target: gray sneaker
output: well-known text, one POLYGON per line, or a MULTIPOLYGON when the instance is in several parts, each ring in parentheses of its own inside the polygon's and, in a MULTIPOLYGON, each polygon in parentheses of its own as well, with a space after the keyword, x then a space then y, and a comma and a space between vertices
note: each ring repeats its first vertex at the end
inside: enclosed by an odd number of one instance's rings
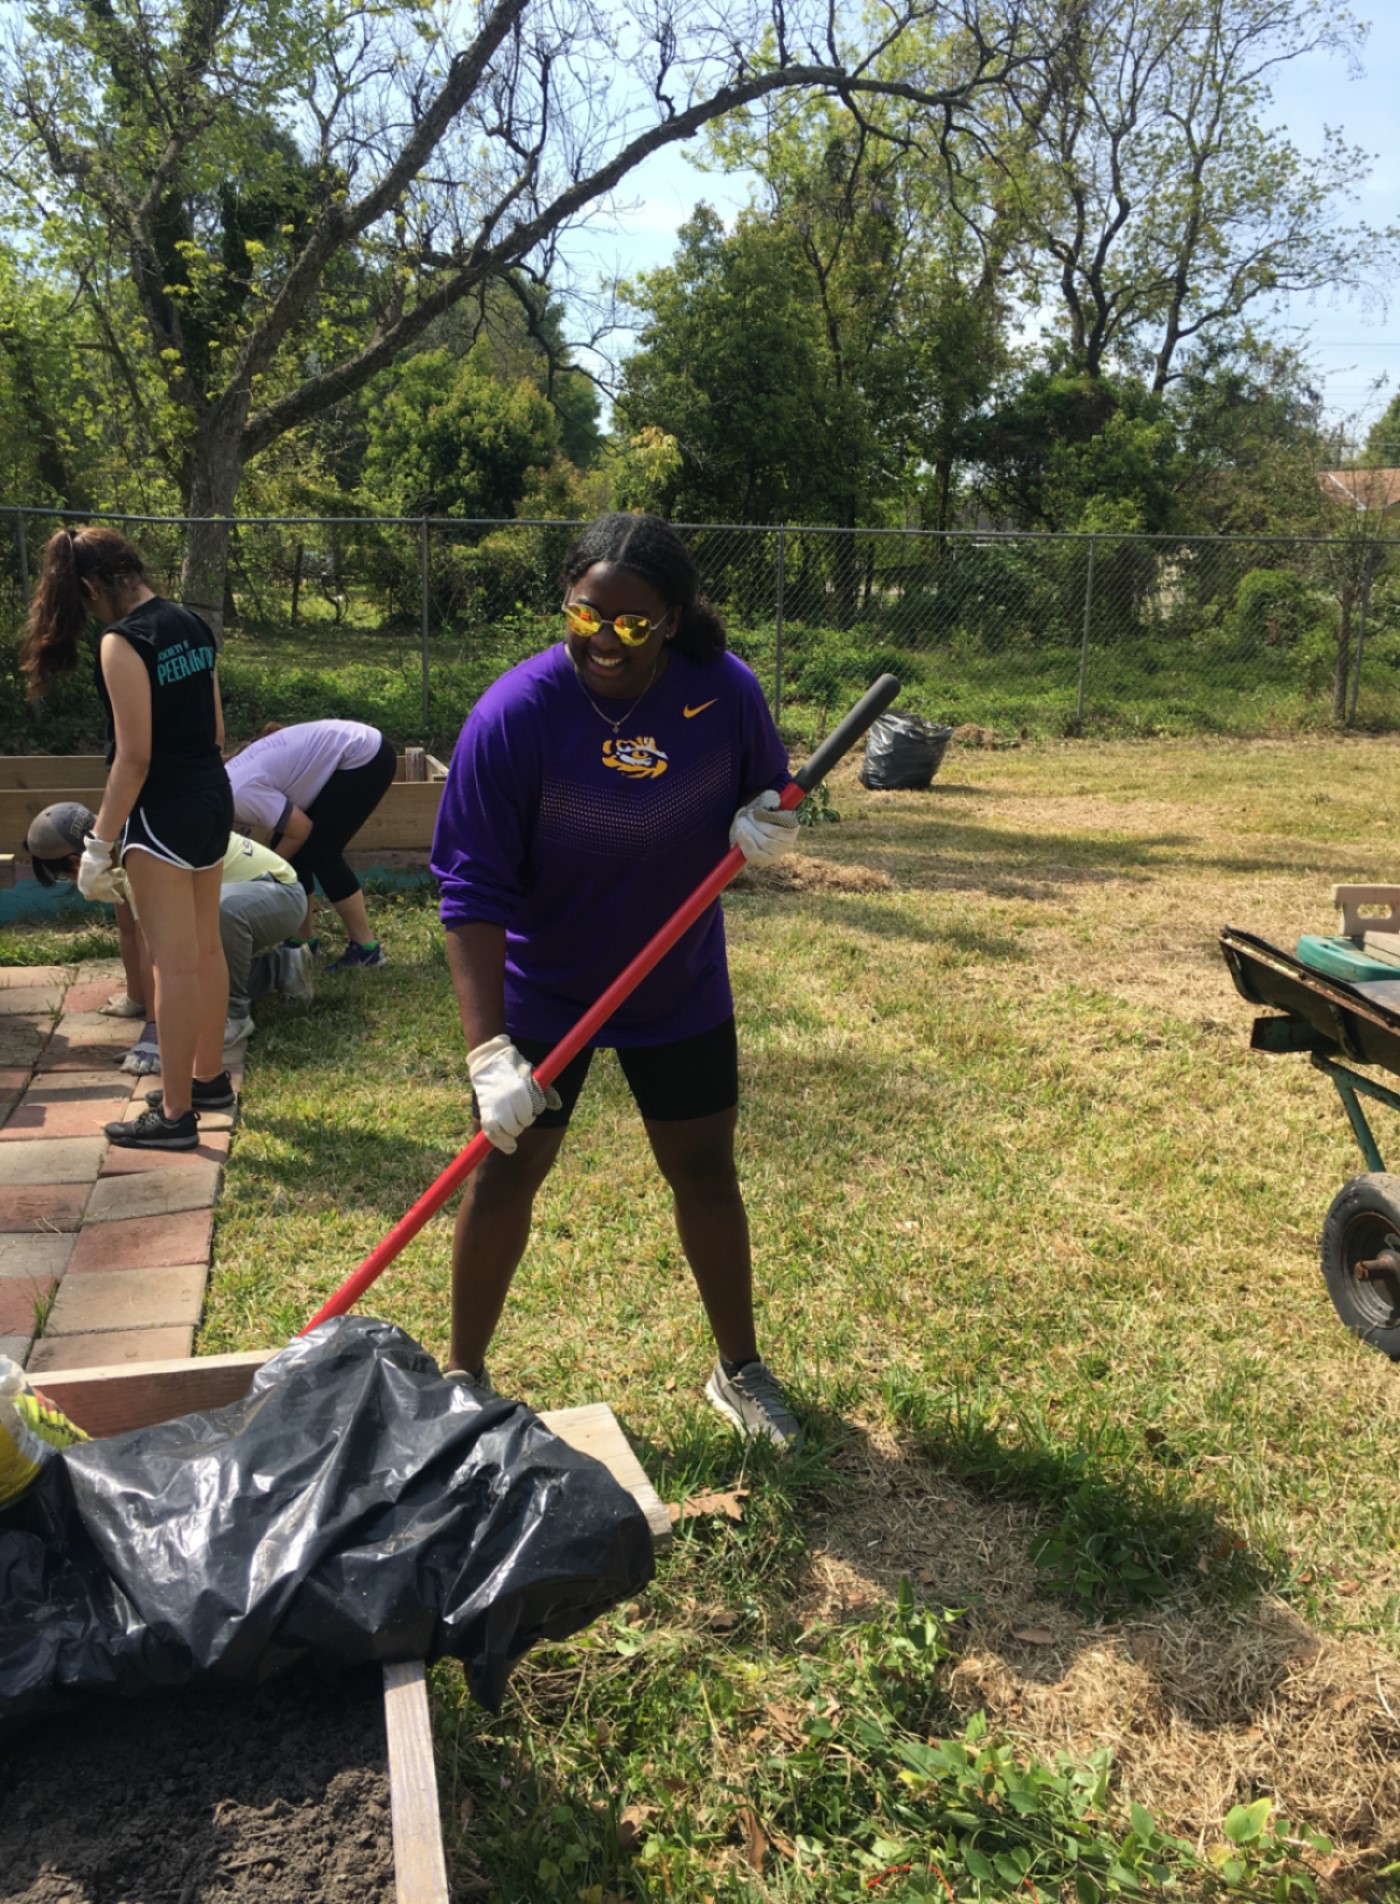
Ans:
POLYGON ((463 1386, 480 1406, 502 1398, 491 1383, 485 1364, 475 1373, 463 1369, 453 1368, 443 1370, 444 1380, 463 1386))
POLYGON ((721 1361, 717 1361, 705 1388, 706 1398, 716 1410, 732 1422, 747 1439, 769 1439, 779 1450, 795 1450, 801 1443, 804 1431, 788 1404, 780 1384, 762 1360, 744 1364, 732 1377, 726 1373, 721 1361))

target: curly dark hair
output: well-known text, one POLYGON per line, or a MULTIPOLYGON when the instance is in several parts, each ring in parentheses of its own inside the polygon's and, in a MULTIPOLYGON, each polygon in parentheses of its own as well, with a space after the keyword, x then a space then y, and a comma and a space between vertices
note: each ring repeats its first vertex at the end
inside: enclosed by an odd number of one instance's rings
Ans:
POLYGON ((56 675, 73 670, 78 665, 81 637, 93 610, 81 583, 94 580, 109 594, 125 582, 148 580, 139 550, 115 530, 98 526, 59 529, 46 543, 40 577, 29 607, 18 665, 28 679, 28 699, 40 698, 56 675))
POLYGON ((671 525, 655 515, 618 512, 603 515, 586 526, 565 557, 562 573, 563 586, 568 589, 596 564, 611 564, 632 572, 655 589, 669 607, 681 610, 674 644, 687 658, 701 662, 717 659, 727 647, 724 626, 715 608, 702 594, 699 574, 685 542, 671 525))

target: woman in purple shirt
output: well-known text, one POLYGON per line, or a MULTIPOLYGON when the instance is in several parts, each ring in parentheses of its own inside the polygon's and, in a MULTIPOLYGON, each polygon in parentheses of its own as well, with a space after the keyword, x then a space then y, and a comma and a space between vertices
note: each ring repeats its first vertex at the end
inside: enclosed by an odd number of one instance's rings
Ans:
MULTIPOLYGON (((527 1242, 534 1197, 556 1159, 592 1058, 586 1048, 544 1093, 530 1072, 735 843, 753 863, 769 862, 796 844, 796 814, 777 808, 777 792, 789 779, 786 754, 754 674, 731 654, 682 539, 660 518, 614 513, 588 526, 564 562, 565 642, 512 668, 478 701, 459 738, 440 809, 432 857, 479 1122, 495 1148, 467 1181, 454 1238, 451 1374, 490 1395, 483 1358, 527 1242)), ((757 1353, 747 1218, 733 1158, 738 1096, 737 1045, 720 907, 717 901, 625 1001, 594 1042, 616 1049, 658 1165, 673 1194, 677 1227, 720 1352, 705 1395, 741 1431, 788 1448, 801 1433, 779 1385, 757 1353)))

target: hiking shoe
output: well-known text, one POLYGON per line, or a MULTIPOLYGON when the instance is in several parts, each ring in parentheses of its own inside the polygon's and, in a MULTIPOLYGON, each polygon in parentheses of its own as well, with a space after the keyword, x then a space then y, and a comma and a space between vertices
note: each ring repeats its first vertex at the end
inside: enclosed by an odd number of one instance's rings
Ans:
POLYGON ((315 998, 311 948, 306 945, 289 946, 284 945, 275 949, 271 955, 275 987, 288 1002, 308 1006, 315 998))
POLYGON ((149 1109, 132 1121, 116 1121, 105 1125, 105 1134, 112 1144, 126 1147, 171 1150, 185 1150, 197 1147, 199 1140, 197 1115, 190 1111, 175 1119, 168 1119, 157 1109, 149 1109))
POLYGON ((760 1359, 740 1365, 732 1375, 726 1372, 723 1362, 717 1361, 705 1389, 706 1399, 748 1439, 767 1439, 781 1450, 794 1450, 802 1441, 803 1431, 776 1378, 760 1359))
POLYGON ((443 1370, 443 1380, 464 1386, 480 1406, 502 1398, 491 1383, 485 1364, 476 1372, 455 1368, 443 1370))
MULTIPOLYGON (((191 1090, 192 1107, 195 1111, 230 1109, 236 1102, 236 1095, 228 1072, 224 1070, 214 1079, 207 1080, 193 1079, 191 1090)), ((163 1103, 163 1090, 146 1092, 146 1102, 152 1109, 161 1110, 163 1103)))
POLYGON ((342 955, 336 960, 330 963, 327 969, 332 972, 351 969, 377 967, 387 963, 387 958, 377 940, 367 945, 352 942, 348 943, 342 955))

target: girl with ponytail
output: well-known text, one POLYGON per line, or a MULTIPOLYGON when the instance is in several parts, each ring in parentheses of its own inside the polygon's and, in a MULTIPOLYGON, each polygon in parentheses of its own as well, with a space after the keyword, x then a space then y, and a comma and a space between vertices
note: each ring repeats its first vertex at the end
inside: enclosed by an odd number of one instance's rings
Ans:
POLYGON ((95 681, 108 718, 108 780, 92 833, 87 834, 76 880, 85 897, 110 900, 130 894, 148 942, 155 973, 155 1008, 164 1091, 149 1094, 150 1109, 135 1120, 105 1126, 112 1143, 137 1148, 188 1149, 198 1145, 197 1109, 231 1106, 234 1093, 221 1061, 229 984, 218 925, 222 871, 232 820, 232 796, 221 755, 223 729, 213 632, 197 615, 154 594, 135 545, 112 529, 61 529, 46 545, 40 578, 29 609, 19 660, 33 698, 41 696, 55 677, 78 667, 87 622, 95 616, 102 628, 96 656, 95 681))
MULTIPOLYGON (((457 745, 440 809, 432 856, 479 1124, 495 1148, 465 1184, 453 1252, 452 1376, 489 1395, 484 1356, 527 1241, 534 1198, 558 1154, 593 1053, 585 1049, 544 1092, 531 1072, 733 846, 765 864, 796 844, 796 813, 778 808, 778 791, 790 779, 785 751, 754 674, 725 648, 724 631, 681 536, 656 516, 610 513, 585 528, 563 563, 563 642, 509 670, 476 704, 457 745)), ((720 907, 716 902, 621 1006, 594 1042, 615 1048, 673 1202, 677 1227, 719 1351, 704 1391, 707 1399, 740 1432, 787 1449, 801 1437, 798 1421, 757 1347, 747 1217, 735 1165, 738 1083, 737 1042, 720 907)))

